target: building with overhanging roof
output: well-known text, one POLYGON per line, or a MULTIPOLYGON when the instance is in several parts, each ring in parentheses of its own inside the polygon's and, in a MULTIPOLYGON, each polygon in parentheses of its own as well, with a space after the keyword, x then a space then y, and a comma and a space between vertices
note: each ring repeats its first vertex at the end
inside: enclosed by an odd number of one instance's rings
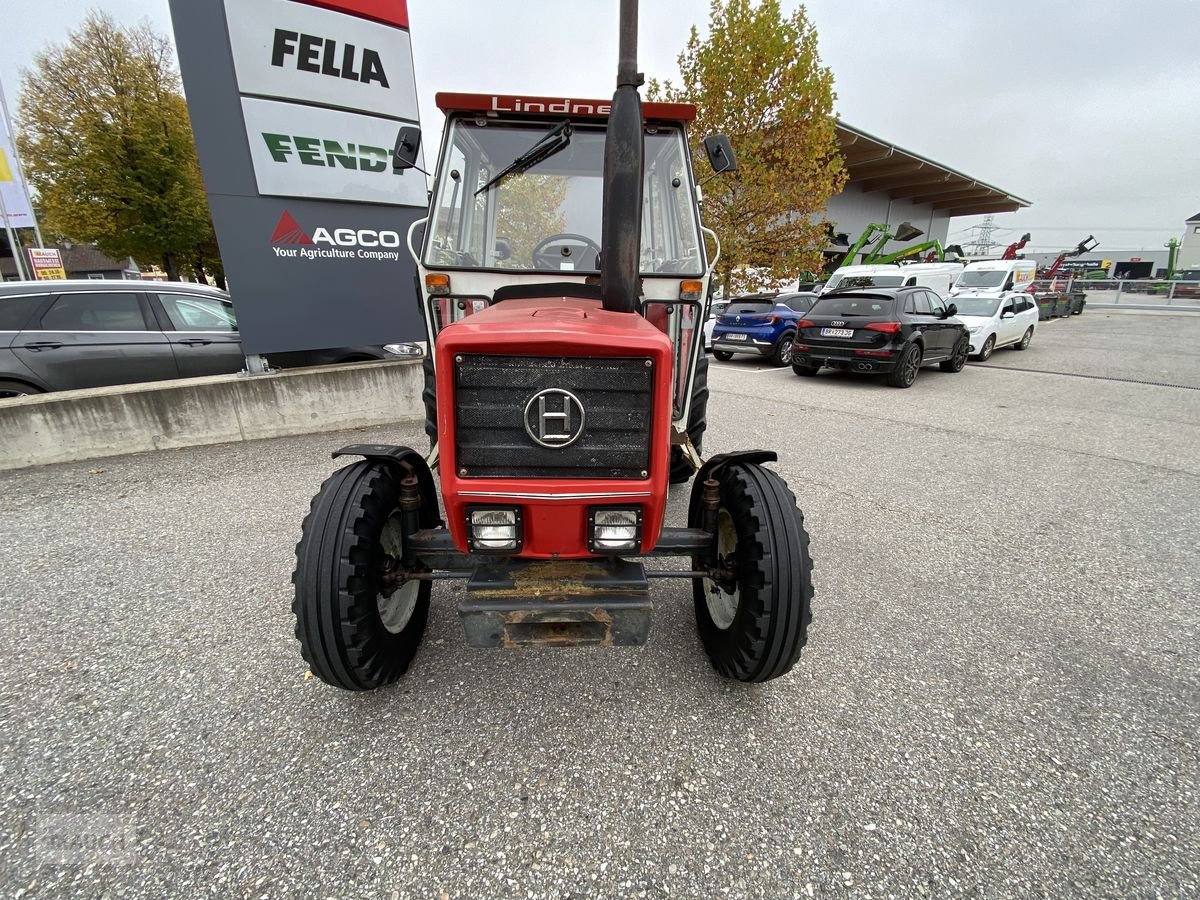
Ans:
POLYGON ((830 200, 826 211, 837 237, 829 254, 835 256, 839 246, 843 251, 871 223, 890 226, 892 230, 902 222, 908 222, 924 233, 909 242, 888 242, 885 253, 933 239, 946 244, 951 220, 955 217, 1007 212, 1029 207, 1030 202, 1007 191, 898 146, 839 120, 837 130, 840 150, 849 179, 842 193, 830 200))

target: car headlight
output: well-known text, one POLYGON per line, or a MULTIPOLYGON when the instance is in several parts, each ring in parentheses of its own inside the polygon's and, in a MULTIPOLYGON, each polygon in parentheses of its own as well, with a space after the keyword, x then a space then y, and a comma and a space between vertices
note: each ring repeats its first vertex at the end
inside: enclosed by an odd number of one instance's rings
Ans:
POLYGON ((968 329, 970 334, 977 334, 982 330, 982 326, 973 326, 968 329))
POLYGON ((403 343, 392 343, 383 345, 383 350, 390 355, 409 358, 417 357, 421 357, 425 354, 423 349, 418 343, 405 342, 403 343))

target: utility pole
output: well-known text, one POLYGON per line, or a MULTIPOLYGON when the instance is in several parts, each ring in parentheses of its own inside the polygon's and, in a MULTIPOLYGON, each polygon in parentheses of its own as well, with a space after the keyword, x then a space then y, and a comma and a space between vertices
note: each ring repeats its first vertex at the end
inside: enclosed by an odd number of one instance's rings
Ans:
POLYGON ((970 249, 969 256, 988 256, 995 245, 992 236, 995 226, 994 216, 989 214, 980 225, 971 228, 979 231, 970 249))

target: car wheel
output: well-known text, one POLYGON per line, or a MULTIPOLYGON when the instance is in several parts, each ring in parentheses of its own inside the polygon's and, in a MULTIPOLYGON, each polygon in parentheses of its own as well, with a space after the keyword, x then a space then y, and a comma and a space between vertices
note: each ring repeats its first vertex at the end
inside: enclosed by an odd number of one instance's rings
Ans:
POLYGON ((988 336, 981 348, 978 354, 974 355, 974 359, 978 361, 985 361, 989 359, 995 348, 995 334, 988 336))
POLYGON ((4 380, 0 380, 0 400, 28 396, 36 395, 44 393, 41 389, 35 387, 21 382, 4 380))
POLYGON ((713 356, 720 361, 726 361, 731 360, 734 354, 730 351, 714 349, 713 352, 713 356))
POLYGON ((921 348, 913 343, 902 356, 894 369, 886 375, 887 383, 893 387, 902 388, 908 388, 915 382, 923 356, 921 348))
POLYGON ((792 369, 796 375, 804 377, 813 377, 817 375, 821 367, 816 366, 793 364, 792 369))
MULTIPOLYGON (((720 469, 715 552, 726 579, 698 578, 693 580, 693 597, 699 638, 713 666, 723 676, 743 682, 763 682, 787 674, 800 656, 812 618, 812 564, 804 518, 785 482, 775 473, 758 465, 734 462, 720 469)), ((696 528, 702 523, 701 491, 694 487, 688 523, 696 528)), ((693 558, 693 569, 704 566, 703 557, 693 558)))
POLYGON ((961 372, 966 363, 969 349, 969 338, 964 336, 955 347, 954 353, 950 360, 942 361, 939 365, 940 369, 944 372, 956 373, 961 372))
POLYGON ((783 367, 791 364, 793 353, 794 333, 787 333, 780 338, 770 358, 770 363, 776 367, 783 367))
POLYGON ((1020 342, 1012 346, 1012 350, 1021 351, 1027 349, 1032 339, 1034 332, 1033 326, 1030 326, 1025 332, 1020 342))
POLYGON ((399 480, 387 466, 374 462, 359 462, 336 471, 326 480, 312 502, 296 550, 297 564, 293 575, 295 631, 304 658, 313 674, 328 684, 350 690, 367 690, 392 683, 403 675, 417 652, 427 623, 431 586, 430 580, 411 581, 399 586, 386 584, 382 576, 390 563, 401 554, 403 538, 398 514, 399 480))

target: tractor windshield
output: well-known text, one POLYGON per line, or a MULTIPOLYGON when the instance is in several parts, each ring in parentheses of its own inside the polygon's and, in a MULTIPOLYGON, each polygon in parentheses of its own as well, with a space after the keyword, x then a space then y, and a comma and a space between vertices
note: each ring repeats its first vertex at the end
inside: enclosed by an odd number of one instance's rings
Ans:
MULTIPOLYGON (((445 268, 540 271, 593 274, 599 271, 605 131, 603 123, 577 122, 563 134, 564 122, 520 123, 461 117, 450 120, 425 242, 424 261, 427 266, 445 268)), ((686 145, 682 128, 648 125, 645 134, 646 155, 640 268, 643 275, 702 276, 704 267, 686 145)))

